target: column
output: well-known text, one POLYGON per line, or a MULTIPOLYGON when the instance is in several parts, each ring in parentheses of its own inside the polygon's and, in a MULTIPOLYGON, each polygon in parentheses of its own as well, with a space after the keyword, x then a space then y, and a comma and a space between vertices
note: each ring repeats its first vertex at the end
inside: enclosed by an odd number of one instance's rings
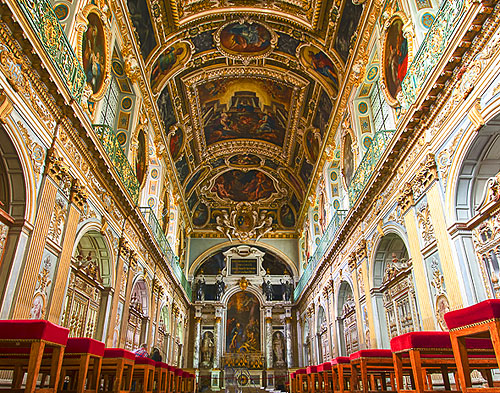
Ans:
POLYGON ((34 224, 34 228, 30 238, 25 265, 19 277, 17 285, 17 293, 12 300, 15 308, 11 312, 11 319, 29 319, 33 300, 33 293, 36 287, 39 272, 43 254, 55 203, 58 187, 56 186, 68 176, 67 171, 62 165, 62 160, 56 157, 52 149, 47 153, 46 165, 40 193, 38 200, 38 209, 34 224))
POLYGON ((351 272, 353 285, 353 294, 355 306, 356 319, 358 338, 358 349, 362 348, 361 344, 365 342, 364 334, 362 326, 362 320, 360 304, 359 291, 358 282, 357 265, 356 252, 352 252, 349 258, 349 267, 351 272))
POLYGON ((214 344, 215 350, 213 367, 211 375, 211 390, 216 391, 220 391, 220 367, 222 339, 221 334, 222 307, 217 307, 215 311, 215 321, 214 344))
POLYGON ((459 273, 456 268, 453 258, 453 252, 451 247, 450 240, 445 219, 438 182, 434 182, 427 192, 427 199, 436 240, 445 282, 446 290, 451 310, 457 309, 463 307, 463 302, 461 294, 462 290, 459 283, 458 276, 459 273))
POLYGON ((131 251, 129 262, 127 283, 125 299, 121 326, 120 333, 120 347, 122 348, 125 346, 128 324, 132 286, 135 271, 137 267, 137 263, 135 253, 134 251, 131 251))
POLYGON ((272 308, 266 308, 265 311, 265 316, 266 338, 266 360, 267 368, 268 370, 273 368, 273 360, 272 337, 272 308))
POLYGON ((356 250, 356 254, 358 262, 361 266, 361 277, 358 277, 362 280, 362 284, 364 289, 365 302, 366 306, 367 319, 366 323, 369 330, 369 338, 367 338, 365 333, 363 336, 365 340, 365 344, 366 348, 377 348, 377 342, 376 338, 373 308, 372 299, 370 289, 371 288, 370 283, 368 271, 368 260, 366 246, 366 242, 363 238, 360 245, 356 250))
POLYGON ((195 331, 193 359, 193 368, 195 369, 199 369, 200 348, 201 336, 201 318, 200 316, 196 316, 194 320, 195 320, 195 331))
POLYGON ((405 227, 408 235, 409 251, 412 261, 413 275, 416 285, 416 292, 419 305, 418 307, 422 323, 422 330, 432 330, 436 329, 433 312, 432 303, 429 292, 423 257, 421 253, 414 208, 413 192, 411 187, 408 183, 400 192, 401 196, 399 197, 398 204, 400 206, 402 214, 404 218, 405 227))
POLYGON ((333 279, 330 279, 328 287, 328 305, 330 316, 330 322, 329 327, 332 347, 330 348, 331 354, 332 359, 339 356, 340 352, 338 346, 336 323, 335 297, 334 294, 334 283, 333 279))
POLYGON ((292 327, 291 322, 292 318, 290 313, 290 316, 286 316, 285 319, 285 329, 286 351, 286 359, 288 368, 290 368, 294 366, 293 362, 292 333, 292 327))
POLYGON ((67 218, 66 228, 64 232, 62 249, 58 264, 57 273, 54 282, 54 286, 55 290, 47 314, 47 319, 56 324, 61 322, 62 310, 65 293, 64 289, 67 283, 71 263, 71 259, 74 247, 77 229, 81 213, 86 202, 86 196, 78 181, 75 178, 72 182, 70 197, 69 212, 67 218))

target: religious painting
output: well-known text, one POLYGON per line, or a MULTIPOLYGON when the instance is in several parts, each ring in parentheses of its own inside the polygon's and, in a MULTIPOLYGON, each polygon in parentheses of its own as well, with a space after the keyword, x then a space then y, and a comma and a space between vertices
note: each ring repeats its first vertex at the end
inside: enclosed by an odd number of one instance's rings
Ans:
POLYGON ((104 92, 104 82, 109 66, 109 55, 107 49, 107 38, 100 15, 100 11, 95 7, 91 7, 87 15, 88 25, 87 29, 83 32, 81 44, 81 60, 86 77, 86 81, 92 90, 92 98, 95 100, 100 98, 104 92))
POLYGON ((300 197, 302 197, 303 196, 304 188, 303 186, 297 178, 296 176, 291 173, 287 171, 282 171, 284 172, 281 172, 284 178, 288 183, 292 185, 293 188, 300 197))
POLYGON ((215 181, 212 191, 216 193, 220 199, 241 202, 252 202, 269 198, 276 190, 272 179, 262 172, 257 170, 242 171, 240 170, 230 170, 219 176, 215 181))
POLYGON ((344 137, 343 150, 343 159, 342 172, 344 176, 345 183, 348 188, 350 185, 354 171, 354 157, 352 147, 352 138, 350 133, 346 133, 344 137))
POLYGON ((304 159, 299 173, 302 180, 306 186, 308 185, 312 175, 313 170, 313 166, 304 159))
POLYGON ((293 90, 291 86, 269 79, 260 79, 246 77, 238 78, 231 77, 222 79, 212 80, 199 85, 197 89, 200 102, 201 112, 200 118, 204 119, 202 125, 207 146, 222 141, 244 138, 268 142, 282 147, 284 141, 287 125, 289 121, 289 111, 291 104, 293 90))
POLYGON ((363 9, 363 5, 357 5, 348 0, 345 4, 344 8, 342 12, 342 17, 337 32, 334 43, 334 48, 344 61, 345 63, 348 58, 352 42, 351 42, 353 35, 358 27, 363 9))
POLYGON ((308 128, 304 134, 304 141, 303 143, 305 151, 308 157, 309 161, 315 163, 319 155, 321 144, 321 137, 320 133, 318 129, 314 129, 308 128))
POLYGON ((313 119, 312 126, 320 130, 320 135, 323 136, 325 135, 330 117, 333 108, 333 104, 330 98, 325 90, 322 90, 319 96, 318 104, 317 106, 315 115, 313 119))
POLYGON ((153 93, 157 93, 161 87, 170 77, 186 63, 190 56, 190 47, 184 42, 179 42, 167 48, 158 58, 153 65, 150 79, 150 83, 153 93))
POLYGON ((190 171, 185 154, 184 154, 181 159, 176 162, 175 165, 178 175, 180 183, 183 184, 189 175, 190 171))
POLYGON ((146 163, 146 140, 145 135, 143 130, 141 129, 138 134, 137 139, 137 150, 135 160, 135 164, 136 176, 138 181, 141 186, 145 180, 146 168, 147 164, 146 163))
POLYGON ((295 193, 294 192, 290 201, 291 204, 297 213, 300 211, 300 207, 301 205, 298 198, 297 197, 295 193))
POLYGON ((303 65, 312 71, 327 89, 332 98, 336 98, 339 90, 339 78, 335 66, 328 56, 321 50, 311 45, 304 45, 299 50, 299 58, 303 65))
POLYGON ((293 228, 295 225, 295 215, 291 207, 287 204, 286 204, 281 207, 280 212, 280 218, 281 224, 285 227, 289 228, 293 228))
POLYGON ((277 46, 277 50, 285 53, 290 55, 291 56, 295 57, 296 55, 296 51, 299 45, 300 45, 300 41, 284 33, 279 33, 279 36, 277 46))
POLYGON ((270 30, 260 23, 249 21, 239 21, 237 22, 232 22, 222 27, 218 35, 216 33, 216 42, 220 48, 229 55, 246 56, 258 56, 266 53, 272 49, 272 44, 273 36, 270 30))
POLYGON ((161 213, 161 220, 163 232, 166 234, 168 233, 168 228, 170 219, 169 215, 170 211, 170 198, 169 191, 167 187, 165 187, 165 189, 163 193, 163 201, 161 213))
POLYGON ((192 210, 198 201, 199 199, 195 191, 189 198, 187 201, 188 208, 191 210, 192 210))
POLYGON ((203 169, 199 169, 189 180, 186 185, 185 191, 185 195, 189 195, 189 194, 193 188, 196 184, 203 174, 207 172, 207 168, 201 168, 203 169))
POLYGON ((170 95, 167 87, 165 87, 159 97, 157 101, 157 105, 159 110, 160 116, 163 122, 165 132, 168 133, 170 129, 170 127, 176 123, 176 118, 175 113, 170 95))
POLYGON ((184 140, 184 134, 181 128, 179 127, 175 127, 175 130, 171 130, 169 133, 170 137, 169 142, 169 148, 170 154, 172 158, 174 161, 178 158, 183 146, 184 140))
POLYGON ((139 37, 139 43, 142 56, 145 63, 146 63, 148 57, 157 44, 157 42, 150 15, 148 5, 146 0, 128 0, 127 3, 130 17, 138 37, 139 37))
POLYGON ((242 167, 254 166, 258 166, 261 164, 261 160, 259 157, 252 154, 240 154, 233 156, 229 159, 229 163, 233 166, 242 167))
POLYGON ((260 352, 261 348, 260 341, 260 305, 256 296, 249 292, 245 291, 241 291, 233 295, 229 300, 227 306, 226 344, 226 352, 233 353, 243 353, 260 352))
POLYGON ((397 103, 397 95, 401 90, 401 85, 407 71, 408 65, 408 41, 403 34, 403 21, 400 17, 395 17, 386 32, 383 54, 383 63, 381 66, 385 83, 386 93, 392 104, 397 103))
POLYGON ((209 217, 209 212, 208 208, 204 203, 200 203, 196 208, 193 214, 192 219, 193 225, 200 227, 204 226, 206 224, 209 217))

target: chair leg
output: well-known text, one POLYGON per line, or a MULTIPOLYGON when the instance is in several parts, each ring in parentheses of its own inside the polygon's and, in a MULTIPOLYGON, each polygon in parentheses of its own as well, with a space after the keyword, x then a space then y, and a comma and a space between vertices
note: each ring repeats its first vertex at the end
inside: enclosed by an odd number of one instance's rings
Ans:
POLYGON ((420 352, 415 350, 410 350, 409 353, 412 370, 412 372, 414 379, 415 389, 416 393, 423 393, 425 388, 424 387, 424 383, 422 375, 422 371, 421 362, 420 352))
POLYGON ((34 393, 38 376, 42 359, 45 346, 44 342, 37 341, 31 344, 31 348, 28 367, 28 372, 26 384, 25 392, 30 393, 34 393))

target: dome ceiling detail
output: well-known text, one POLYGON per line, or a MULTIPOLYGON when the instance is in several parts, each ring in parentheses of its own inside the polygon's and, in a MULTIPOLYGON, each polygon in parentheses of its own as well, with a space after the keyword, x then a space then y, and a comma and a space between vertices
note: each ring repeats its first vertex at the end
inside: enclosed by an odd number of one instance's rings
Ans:
MULTIPOLYGON (((135 33, 135 44, 145 66, 139 78, 141 88, 148 92, 145 102, 154 127, 159 133, 155 140, 157 150, 166 151, 171 178, 183 203, 184 211, 196 234, 218 236, 217 219, 242 210, 242 204, 249 217, 272 217, 273 232, 286 236, 295 236, 301 213, 313 183, 325 140, 329 135, 345 80, 344 71, 357 36, 366 4, 354 4, 349 0, 343 2, 315 1, 283 1, 261 2, 210 0, 197 1, 183 0, 162 3, 156 0, 127 0, 129 22, 135 33)), ((245 226, 245 219, 242 214, 241 223, 234 224, 245 226)))

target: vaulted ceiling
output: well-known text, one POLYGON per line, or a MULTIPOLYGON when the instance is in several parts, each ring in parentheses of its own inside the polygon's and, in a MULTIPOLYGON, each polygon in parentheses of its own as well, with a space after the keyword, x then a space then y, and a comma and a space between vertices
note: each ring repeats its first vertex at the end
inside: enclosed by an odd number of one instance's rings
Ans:
POLYGON ((346 68, 367 12, 368 4, 356 4, 349 0, 127 0, 128 22, 135 32, 136 43, 142 56, 147 76, 145 83, 159 120, 158 126, 167 140, 171 173, 176 179, 176 188, 183 201, 185 213, 195 233, 216 233, 217 217, 244 210, 254 212, 240 219, 239 226, 256 225, 257 217, 272 216, 274 232, 294 236, 312 184, 317 180, 320 157, 333 122, 348 72, 346 68))

